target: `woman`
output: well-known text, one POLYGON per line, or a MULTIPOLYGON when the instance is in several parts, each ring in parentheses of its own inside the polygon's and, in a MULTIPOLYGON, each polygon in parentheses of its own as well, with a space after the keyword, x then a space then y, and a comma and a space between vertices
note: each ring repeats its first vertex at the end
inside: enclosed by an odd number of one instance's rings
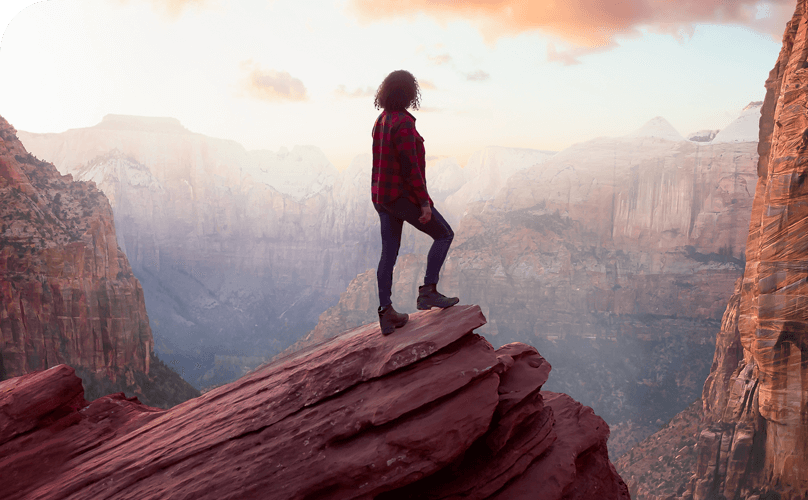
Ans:
POLYGON ((445 297, 436 290, 440 271, 454 236, 451 227, 434 207, 426 189, 424 140, 416 130, 414 118, 406 108, 418 109, 420 104, 420 89, 414 76, 407 71, 399 70, 389 74, 378 88, 374 102, 376 109, 384 109, 375 122, 372 133, 373 141, 372 202, 380 217, 382 250, 377 272, 380 306, 378 310, 381 331, 385 336, 407 323, 408 315, 396 312, 392 306, 391 298, 393 270, 398 254, 404 220, 434 239, 428 254, 424 285, 419 288, 417 308, 423 310, 433 307, 446 308, 458 303, 460 299, 445 297))

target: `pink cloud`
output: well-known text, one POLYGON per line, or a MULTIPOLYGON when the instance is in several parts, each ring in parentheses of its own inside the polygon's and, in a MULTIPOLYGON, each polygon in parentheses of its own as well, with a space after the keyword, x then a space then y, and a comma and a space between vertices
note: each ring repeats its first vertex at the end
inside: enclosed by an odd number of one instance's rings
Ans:
POLYGON ((245 61, 242 66, 248 73, 241 81, 241 87, 244 92, 251 97, 269 102, 288 101, 304 101, 308 99, 306 88, 301 80, 292 76, 288 72, 272 70, 265 70, 249 61, 245 61))
POLYGON ((397 17, 410 17, 421 12, 442 21, 465 19, 475 24, 489 42, 501 37, 536 30, 552 34, 581 47, 609 47, 616 36, 636 35, 641 27, 657 30, 679 32, 699 23, 744 25, 763 33, 774 34, 779 39, 794 8, 794 0, 732 0, 571 0, 567 1, 549 0, 467 0, 460 2, 453 0, 412 0, 405 2, 394 0, 350 0, 349 9, 359 18, 366 21, 397 17))
POLYGON ((603 52, 612 48, 618 44, 613 42, 608 45, 601 47, 575 47, 561 51, 557 50, 555 44, 551 43, 548 43, 547 50, 547 60, 550 62, 558 62, 565 66, 581 64, 579 57, 595 53, 603 52))

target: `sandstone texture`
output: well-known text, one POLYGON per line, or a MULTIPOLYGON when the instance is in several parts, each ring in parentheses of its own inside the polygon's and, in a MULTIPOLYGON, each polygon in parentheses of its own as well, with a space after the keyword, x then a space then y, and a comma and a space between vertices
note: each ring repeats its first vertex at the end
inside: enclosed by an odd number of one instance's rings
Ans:
POLYGON ((760 128, 758 179, 747 243, 745 272, 727 308, 717 343, 712 371, 704 386, 705 429, 700 432, 697 468, 684 497, 695 499, 725 498, 730 499, 802 499, 808 497, 808 437, 806 433, 808 398, 808 359, 805 354, 808 327, 806 283, 808 279, 808 214, 806 210, 808 166, 808 123, 806 116, 808 74, 805 68, 808 49, 808 6, 804 0, 799 0, 793 17, 786 27, 781 53, 767 81, 760 128))
POLYGON ((141 287, 117 243, 112 211, 105 197, 92 183, 74 182, 70 176, 61 176, 53 166, 29 154, 18 140, 14 128, 0 117, 0 380, 66 363, 80 371, 93 397, 99 396, 91 388, 124 390, 136 394, 153 405, 170 406, 195 395, 194 390, 161 364, 154 370, 153 342, 141 287), (156 373, 165 378, 166 387, 159 389, 156 373))
MULTIPOLYGON (((492 199, 471 203, 455 231, 455 238, 442 274, 439 291, 480 305, 490 321, 482 331, 497 345, 518 341, 536 345, 561 375, 549 381, 546 388, 569 394, 595 409, 613 428, 609 449, 616 457, 656 430, 698 398, 711 365, 715 338, 727 300, 744 267, 744 250, 756 179, 757 141, 705 143, 684 140, 665 120, 658 117, 628 137, 597 139, 570 147, 532 167, 516 171, 492 199)), ((352 281, 336 305, 323 312, 317 326, 297 346, 373 320, 378 306, 375 265, 352 281)), ((406 233, 394 274, 393 302, 398 310, 412 311, 423 276, 430 238, 412 231, 406 233)), ((752 103, 742 114, 743 121, 760 112, 760 103, 752 103)), ((745 138, 736 132, 731 139, 745 138)))
POLYGON ((150 498, 202 499, 425 498, 629 500, 627 489, 607 457, 608 426, 591 410, 563 394, 540 391, 550 372, 550 364, 531 346, 515 343, 495 349, 473 330, 486 322, 477 305, 414 313, 407 325, 384 337, 375 323, 359 327, 259 368, 246 376, 165 411, 149 407, 118 393, 87 403, 72 369, 66 365, 0 382, 0 462, 3 472, 0 497, 8 499, 150 498))

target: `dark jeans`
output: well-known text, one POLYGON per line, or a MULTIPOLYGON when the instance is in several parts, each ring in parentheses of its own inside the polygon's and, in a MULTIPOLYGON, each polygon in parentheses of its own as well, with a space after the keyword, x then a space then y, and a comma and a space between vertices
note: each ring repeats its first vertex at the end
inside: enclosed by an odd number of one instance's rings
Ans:
POLYGON ((453 230, 433 205, 431 220, 424 225, 418 220, 421 215, 421 208, 409 200, 402 197, 387 205, 373 204, 380 217, 382 244, 382 250, 377 272, 380 307, 384 307, 391 304, 393 273, 401 242, 401 238, 404 220, 417 229, 433 238, 433 243, 428 254, 424 284, 437 284, 439 280, 439 272, 445 260, 454 236, 453 230))

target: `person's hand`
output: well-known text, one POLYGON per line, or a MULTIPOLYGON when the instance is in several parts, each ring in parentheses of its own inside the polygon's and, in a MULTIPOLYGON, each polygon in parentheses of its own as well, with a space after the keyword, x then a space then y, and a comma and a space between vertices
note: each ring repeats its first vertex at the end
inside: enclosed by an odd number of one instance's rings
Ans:
POLYGON ((430 205, 426 205, 421 207, 421 215, 419 218, 419 222, 423 224, 424 224, 428 223, 431 219, 432 214, 431 207, 430 205))

